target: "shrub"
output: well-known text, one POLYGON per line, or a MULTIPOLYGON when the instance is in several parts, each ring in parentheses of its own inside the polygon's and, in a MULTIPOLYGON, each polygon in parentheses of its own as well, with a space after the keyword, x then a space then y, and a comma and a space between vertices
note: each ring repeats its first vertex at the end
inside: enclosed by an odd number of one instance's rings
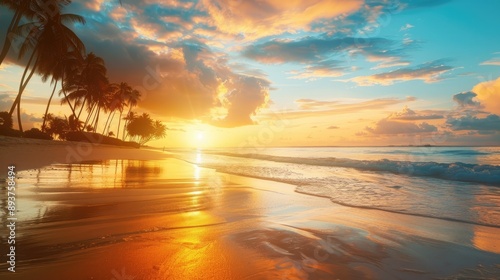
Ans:
POLYGON ((12 137, 21 137, 22 135, 22 133, 18 130, 14 130, 14 129, 2 126, 0 126, 0 135, 12 137))
POLYGON ((0 126, 4 128, 11 129, 12 129, 13 125, 13 121, 12 117, 8 112, 4 111, 5 112, 0 112, 0 126))
POLYGON ((24 130, 23 137, 27 138, 42 139, 47 140, 51 140, 54 138, 48 134, 43 132, 40 130, 36 128, 32 128, 32 129, 25 131, 24 130))

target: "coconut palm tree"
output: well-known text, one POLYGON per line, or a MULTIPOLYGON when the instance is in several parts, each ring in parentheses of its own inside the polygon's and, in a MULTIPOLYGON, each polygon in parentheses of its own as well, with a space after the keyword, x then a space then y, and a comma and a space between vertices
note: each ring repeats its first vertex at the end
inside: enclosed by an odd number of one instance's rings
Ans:
POLYGON ((119 84, 112 84, 113 89, 116 91, 110 95, 109 104, 107 104, 109 112, 108 118, 105 124, 102 135, 107 130, 108 132, 117 110, 120 112, 120 117, 121 119, 121 114, 126 104, 125 100, 127 93, 132 88, 126 83, 123 82, 119 84))
POLYGON ((122 117, 124 108, 128 105, 130 107, 132 103, 133 105, 137 104, 138 98, 139 95, 137 90, 134 90, 131 86, 124 82, 123 82, 118 85, 118 90, 115 97, 115 101, 118 105, 117 108, 119 112, 119 118, 116 135, 119 137, 120 130, 122 117))
POLYGON ((83 122, 79 120, 78 119, 74 114, 72 115, 70 115, 69 119, 68 117, 68 121, 69 129, 72 131, 81 131, 83 128, 83 122))
MULTIPOLYGON (((65 89, 67 88, 65 85, 68 77, 78 68, 82 60, 81 53, 76 51, 72 51, 65 54, 59 58, 59 60, 55 61, 53 67, 50 71, 45 72, 42 76, 42 81, 46 81, 51 76, 51 84, 54 84, 54 86, 46 107, 45 114, 47 114, 56 88, 59 81, 61 82, 61 91, 59 92, 59 96, 62 92, 66 98, 66 93, 65 89)), ((69 106, 72 111, 73 115, 76 116, 75 109, 70 102, 68 102, 69 106)), ((45 120, 42 126, 42 131, 44 131, 45 125, 45 120)))
POLYGON ((25 40, 21 46, 19 54, 19 58, 23 57, 28 51, 31 51, 31 55, 22 78, 18 94, 11 108, 10 113, 11 115, 17 106, 19 128, 22 132, 22 127, 20 113, 20 103, 22 94, 25 88, 35 71, 41 74, 43 77, 54 76, 56 80, 60 79, 59 75, 64 75, 64 59, 68 53, 75 52, 83 54, 85 51, 85 47, 83 43, 74 32, 65 25, 67 23, 86 23, 82 16, 71 14, 61 14, 61 10, 67 1, 62 2, 54 0, 38 1, 30 7, 35 13, 35 21, 19 27, 20 32, 27 34, 25 40), (50 10, 46 8, 47 2, 53 2, 52 9, 50 10), (26 79, 26 74, 29 68, 31 72, 26 79))
MULTIPOLYGON (((95 123, 99 112, 102 106, 106 106, 109 98, 109 92, 114 88, 110 86, 106 76, 107 70, 104 63, 104 60, 93 53, 89 53, 85 58, 79 68, 73 72, 68 78, 65 89, 68 93, 63 100, 63 102, 74 102, 75 105, 80 107, 77 117, 80 118, 83 109, 86 108, 88 113, 86 118, 84 128, 90 123, 95 123)), ((93 130, 97 129, 96 125, 93 130)))
POLYGON ((68 77, 65 88, 67 95, 63 100, 63 102, 73 102, 80 107, 77 117, 80 118, 83 109, 86 108, 88 113, 85 123, 86 127, 92 117, 96 112, 96 104, 102 94, 103 90, 108 85, 107 72, 103 59, 90 52, 85 58, 79 68, 71 73, 68 77))
POLYGON ((123 119, 126 121, 124 125, 123 139, 121 140, 125 140, 127 135, 129 135, 128 130, 128 124, 132 121, 138 117, 136 113, 131 111, 129 111, 125 117, 123 119))
POLYGON ((165 137, 167 129, 165 125, 159 121, 155 121, 151 119, 148 113, 144 113, 134 118, 128 123, 127 128, 128 133, 133 137, 136 138, 139 144, 143 145, 149 141, 155 139, 160 139, 165 137))
POLYGON ((16 36, 16 32, 15 32, 18 27, 20 22, 23 17, 27 18, 31 20, 34 16, 35 12, 33 11, 31 7, 36 4, 37 0, 23 0, 25 1, 17 0, 1 0, 0 5, 5 6, 9 9, 13 10, 14 14, 8 27, 5 34, 4 43, 2 49, 0 53, 0 65, 1 65, 8 53, 12 45, 13 40, 16 36))
MULTIPOLYGON (((127 97, 127 104, 129 108, 127 115, 128 116, 132 113, 131 111, 133 107, 135 107, 140 99, 141 95, 141 93, 137 90, 132 90, 128 96, 127 97)), ((130 119, 124 118, 125 121, 124 126, 122 140, 125 140, 126 134, 126 126, 127 126, 130 119)), ((118 134, 117 132, 117 137, 119 137, 118 134)))

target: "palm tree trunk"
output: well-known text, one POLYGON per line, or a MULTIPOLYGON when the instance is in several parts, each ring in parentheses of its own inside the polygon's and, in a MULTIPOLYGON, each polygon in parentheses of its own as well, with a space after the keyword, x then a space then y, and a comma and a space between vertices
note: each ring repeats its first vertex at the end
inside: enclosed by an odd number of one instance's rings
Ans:
POLYGON ((110 127, 113 120, 114 120, 114 116, 116 115, 116 111, 114 111, 110 121, 108 125, 107 126, 107 130, 106 134, 109 134, 110 127))
POLYGON ((13 113, 13 112, 17 105, 17 108, 18 124, 20 132, 23 132, 22 126, 22 122, 20 116, 20 103, 22 94, 34 73, 37 65, 38 59, 34 62, 33 66, 30 73, 26 79, 26 75, 29 69, 31 62, 35 55, 35 51, 34 50, 23 73, 23 75, 20 83, 19 90, 18 94, 11 107, 9 113, 12 117, 13 113))
POLYGON ((45 126, 47 118, 47 116, 51 102, 52 99, 55 92, 58 81, 56 79, 53 90, 47 104, 44 116, 44 118, 42 126, 42 132, 46 131, 45 130, 45 126))
MULTIPOLYGON (((76 117, 76 115, 75 108, 71 105, 71 101, 69 100, 65 90, 64 89, 64 72, 63 70, 62 80, 61 78, 61 83, 62 87, 61 90, 65 98, 68 102, 68 106, 69 105, 72 112, 75 117, 76 117)), ((75 104, 76 106, 76 102, 75 100, 75 104)))
MULTIPOLYGON (((126 127, 128 124, 129 120, 125 120, 127 121, 124 124, 123 133, 122 140, 125 141, 126 135, 126 127)), ((128 111, 127 116, 129 116, 132 109, 132 106, 130 106, 128 111)))
POLYGON ((85 120, 85 124, 84 122, 83 126, 87 126, 88 123, 90 119, 91 114, 92 116, 92 111, 94 111, 94 106, 91 106, 90 109, 89 114, 88 114, 86 119, 85 120))
POLYGON ((87 100, 86 96, 84 99, 84 101, 81 106, 79 113, 77 117, 77 119, 79 119, 85 105, 87 100))
MULTIPOLYGON (((33 52, 29 60, 23 73, 19 87, 19 91, 17 96, 13 103, 9 112, 10 115, 12 116, 14 110, 17 105, 18 101, 19 103, 20 95, 23 93, 21 92, 24 88, 24 81, 26 77, 26 75, 28 71, 33 58, 34 58, 35 52, 33 52)), ((33 66, 32 72, 34 72, 34 68, 35 69, 33 66)))
POLYGON ((95 108, 95 110, 92 117, 92 118, 90 123, 92 127, 93 125, 93 131, 94 133, 96 129, 95 127, 95 123, 97 116, 97 115, 99 108, 97 105, 95 108))
POLYGON ((122 111, 120 111, 119 121, 118 124, 116 136, 117 140, 119 137, 120 128, 121 124, 122 116, 122 111))
POLYGON ((97 130, 98 123, 99 121, 99 117, 101 108, 102 107, 98 106, 95 120, 94 132, 98 131, 97 130))
POLYGON ((92 106, 88 115, 85 122, 84 126, 87 127, 88 123, 91 119, 91 117, 95 108, 96 105, 95 104, 93 105, 92 106))
POLYGON ((12 32, 18 25, 22 16, 21 9, 17 9, 6 32, 4 44, 2 48, 2 50, 0 54, 0 66, 7 55, 10 49, 12 43, 11 38, 8 38, 11 36, 12 32))
POLYGON ((110 111, 110 114, 109 114, 104 127, 102 134, 104 135, 106 131, 106 128, 109 127, 108 124, 113 114, 112 115, 110 111))

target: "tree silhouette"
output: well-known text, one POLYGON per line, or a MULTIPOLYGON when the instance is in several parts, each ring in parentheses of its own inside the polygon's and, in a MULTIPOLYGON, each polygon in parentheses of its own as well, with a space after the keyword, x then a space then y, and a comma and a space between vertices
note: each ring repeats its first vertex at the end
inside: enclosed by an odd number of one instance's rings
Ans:
POLYGON ((69 124, 67 119, 59 117, 55 117, 51 114, 48 114, 46 118, 47 118, 47 124, 46 133, 50 134, 53 137, 57 136, 58 139, 63 140, 65 139, 65 134, 70 128, 69 124))
POLYGON ((63 103, 69 102, 74 102, 80 109, 77 116, 79 120, 83 110, 85 107, 88 113, 84 124, 85 128, 89 123, 93 123, 92 119, 97 113, 98 106, 103 105, 100 101, 103 97, 105 90, 104 90, 108 85, 107 71, 104 60, 100 57, 91 52, 92 53, 87 54, 80 66, 68 76, 65 87, 65 91, 69 94, 63 99, 63 103))
POLYGON ((0 112, 0 126, 4 128, 12 129, 13 125, 13 121, 12 117, 8 112, 4 111, 5 112, 0 112))
POLYGON ((151 140, 165 138, 166 134, 167 127, 159 121, 153 121, 147 113, 143 113, 142 115, 135 117, 131 118, 127 126, 127 132, 132 138, 136 138, 139 144, 143 145, 151 140))
POLYGON ((84 53, 85 46, 74 32, 64 24, 78 22, 84 24, 85 20, 80 16, 72 14, 61 14, 62 7, 70 2, 62 1, 49 0, 45 2, 41 1, 34 1, 30 8, 34 13, 33 17, 37 20, 18 27, 17 32, 26 36, 24 41, 20 49, 18 58, 22 58, 28 51, 32 52, 27 64, 20 83, 18 95, 13 103, 9 112, 12 115, 15 108, 17 107, 18 123, 20 131, 22 131, 21 114, 21 97, 26 87, 35 71, 41 74, 42 77, 53 76, 57 81, 64 72, 59 69, 64 69, 64 62, 62 58, 69 52, 74 51, 84 53), (47 9, 47 3, 53 3, 51 9, 47 9))

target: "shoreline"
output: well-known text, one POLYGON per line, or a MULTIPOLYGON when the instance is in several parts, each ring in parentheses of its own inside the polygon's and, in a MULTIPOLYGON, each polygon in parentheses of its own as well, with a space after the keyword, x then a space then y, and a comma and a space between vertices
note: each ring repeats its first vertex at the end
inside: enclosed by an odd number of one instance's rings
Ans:
POLYGON ((18 171, 41 168, 48 165, 59 163, 67 164, 85 161, 94 161, 112 159, 130 159, 145 160, 160 159, 168 157, 168 154, 151 149, 145 149, 81 142, 46 140, 19 138, 0 136, 0 153, 2 156, 0 159, 0 178, 4 178, 5 174, 3 170, 7 170, 7 166, 14 165, 18 171))
MULTIPOLYGON (((330 279, 448 279, 457 276, 480 275, 500 276, 500 267, 496 266, 500 250, 500 229, 367 209, 360 209, 338 205, 325 198, 295 192, 296 186, 284 183, 222 173, 194 165, 158 152, 140 154, 124 153, 123 148, 97 147, 85 158, 103 160, 107 162, 74 164, 61 163, 40 168, 37 173, 26 169, 19 180, 21 207, 18 239, 22 245, 19 252, 19 271, 14 274, 6 274, 5 264, 0 265, 0 275, 7 275, 8 279, 29 279, 53 277, 56 270, 58 279, 110 279, 128 276, 138 279, 258 279, 330 279)), ((57 146, 49 155, 62 156, 56 150, 66 147, 57 146)))

